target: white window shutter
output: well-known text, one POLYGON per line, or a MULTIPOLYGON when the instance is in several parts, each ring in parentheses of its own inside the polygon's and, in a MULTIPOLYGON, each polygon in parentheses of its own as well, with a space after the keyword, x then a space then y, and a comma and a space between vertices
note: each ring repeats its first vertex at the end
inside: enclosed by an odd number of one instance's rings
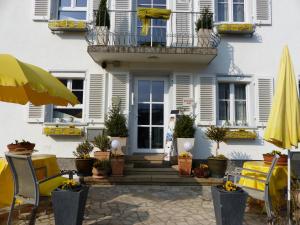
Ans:
POLYGON ((120 100, 121 105, 121 109, 124 114, 126 114, 128 113, 129 105, 129 74, 112 74, 112 79, 111 100, 114 98, 116 98, 120 100))
POLYGON ((115 32, 117 36, 115 41, 116 43, 114 44, 125 44, 128 42, 130 35, 129 36, 130 29, 131 15, 132 17, 131 6, 131 1, 129 0, 115 0, 115 12, 110 15, 114 17, 114 32, 115 32))
POLYGON ((47 21, 49 19, 50 13, 50 0, 33 0, 33 20, 42 21, 47 21))
POLYGON ((255 8, 254 12, 256 13, 255 18, 256 16, 256 22, 257 24, 266 25, 271 25, 272 23, 272 0, 256 0, 255 8))
POLYGON ((44 106, 36 106, 31 103, 28 104, 28 109, 27 122, 32 123, 43 123, 44 121, 44 106))
POLYGON ((200 77, 199 90, 199 121, 200 125, 215 125, 216 123, 216 78, 213 76, 202 76, 200 77))
POLYGON ((192 44, 192 40, 191 36, 192 30, 192 21, 191 23, 192 17, 191 19, 192 14, 190 13, 191 9, 191 1, 187 0, 176 0, 176 13, 172 16, 175 16, 176 20, 175 19, 176 27, 176 46, 180 47, 185 46, 191 46, 192 44))
POLYGON ((176 109, 179 108, 183 108, 184 110, 184 112, 191 113, 192 111, 192 107, 190 106, 183 106, 183 99, 186 98, 193 98, 193 76, 188 74, 176 74, 175 77, 174 88, 175 86, 175 97, 176 109))
POLYGON ((213 12, 213 1, 215 0, 199 0, 199 8, 197 9, 200 9, 200 12, 203 12, 205 8, 207 8, 211 11, 209 12, 213 12))
POLYGON ((104 120, 104 114, 105 94, 104 90, 105 88, 105 75, 101 74, 90 74, 89 85, 88 112, 88 122, 97 123, 103 122, 104 120))
POLYGON ((273 92, 273 79, 271 78, 257 78, 256 81, 256 105, 257 103, 256 110, 257 108, 256 117, 257 125, 260 126, 265 126, 268 120, 268 119, 272 104, 273 92))

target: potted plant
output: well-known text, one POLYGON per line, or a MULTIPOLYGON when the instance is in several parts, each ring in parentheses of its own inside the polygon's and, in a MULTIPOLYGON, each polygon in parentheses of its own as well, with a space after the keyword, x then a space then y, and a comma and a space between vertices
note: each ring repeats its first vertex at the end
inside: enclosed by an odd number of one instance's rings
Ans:
POLYGON ((178 165, 179 175, 182 176, 189 176, 191 175, 192 163, 192 157, 191 153, 187 152, 183 152, 179 154, 178 159, 178 165))
POLYGON ((209 170, 212 176, 212 177, 216 177, 219 178, 224 177, 227 166, 227 162, 228 160, 224 155, 220 154, 219 153, 220 142, 224 142, 227 133, 227 129, 222 127, 210 126, 206 131, 205 133, 207 137, 211 140, 216 142, 217 146, 216 147, 216 152, 215 156, 210 156, 208 159, 208 164, 209 170))
POLYGON ((125 159, 123 154, 116 153, 112 153, 111 158, 111 164, 112 176, 123 176, 125 163, 125 159))
POLYGON ((107 135, 111 137, 111 141, 116 140, 118 140, 120 144, 117 150, 119 154, 126 154, 127 139, 128 135, 127 121, 125 115, 121 113, 121 109, 120 104, 113 104, 111 108, 105 118, 105 126, 107 130, 107 135))
POLYGON ((56 225, 75 225, 82 224, 88 192, 89 189, 88 186, 83 186, 73 180, 66 180, 61 187, 54 190, 51 195, 53 207, 55 222, 56 225))
POLYGON ((99 45, 107 45, 109 38, 110 20, 110 18, 107 7, 107 0, 101 0, 96 17, 96 25, 97 43, 99 45))
POLYGON ((99 179, 105 178, 107 177, 110 171, 110 164, 109 160, 105 160, 107 159, 103 160, 96 160, 93 165, 93 171, 92 169, 93 177, 96 178, 101 178, 99 179))
POLYGON ((110 156, 110 151, 109 151, 111 144, 111 142, 107 135, 106 136, 105 132, 101 135, 99 135, 94 138, 94 144, 98 149, 98 150, 94 152, 94 157, 99 160, 109 160, 110 156))
POLYGON ((279 151, 277 150, 273 150, 273 151, 269 153, 263 154, 264 162, 267 163, 272 163, 272 161, 274 157, 276 154, 280 156, 280 157, 277 162, 277 165, 287 165, 287 161, 288 159, 287 155, 283 154, 279 151))
POLYGON ((174 130, 174 137, 176 138, 177 146, 177 150, 178 154, 185 151, 192 151, 192 150, 194 146, 194 136, 195 132, 194 123, 195 118, 188 115, 180 115, 179 118, 177 118, 174 130))
POLYGON ((10 143, 12 144, 7 145, 7 149, 8 148, 10 152, 24 151, 33 151, 33 150, 35 146, 35 144, 28 141, 25 141, 23 138, 23 140, 19 142, 18 140, 15 140, 15 143, 10 143))
POLYGON ((209 8, 204 8, 200 16, 196 22, 196 29, 198 37, 198 47, 211 47, 210 36, 211 38, 213 23, 213 15, 210 11, 209 8))
POLYGON ((91 145, 86 139, 85 141, 78 145, 78 146, 76 149, 76 151, 73 151, 73 155, 76 157, 75 162, 76 167, 79 175, 86 176, 90 176, 91 174, 94 159, 90 157, 90 153, 91 153, 93 149, 93 145, 91 145))
POLYGON ((194 176, 198 177, 199 178, 208 178, 209 176, 209 172, 208 165, 206 164, 200 164, 198 167, 194 168, 194 176))
POLYGON ((246 192, 232 183, 231 181, 227 181, 224 185, 214 186, 211 187, 214 208, 216 220, 217 225, 239 225, 243 224, 243 219, 246 206, 246 201, 248 196, 246 192))

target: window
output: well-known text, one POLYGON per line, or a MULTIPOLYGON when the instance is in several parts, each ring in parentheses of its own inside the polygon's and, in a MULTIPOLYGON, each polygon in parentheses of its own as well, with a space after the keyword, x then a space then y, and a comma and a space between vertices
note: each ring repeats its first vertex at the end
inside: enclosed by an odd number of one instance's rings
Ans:
POLYGON ((218 88, 218 98, 219 112, 218 116, 220 121, 222 125, 224 124, 236 126, 248 126, 247 119, 247 84, 243 83, 219 83, 218 88))
POLYGON ((58 17, 59 20, 66 20, 64 19, 71 20, 86 20, 87 18, 87 0, 59 0, 59 4, 58 17))
MULTIPOLYGON (((165 46, 166 44, 166 29, 167 23, 165 20, 155 19, 151 19, 151 26, 150 26, 148 35, 146 36, 141 35, 142 25, 141 21, 138 19, 137 27, 138 43, 139 45, 154 46, 165 46)), ((138 7, 149 8, 166 8, 166 0, 138 0, 138 7)))
POLYGON ((84 91, 84 80, 82 79, 66 79, 63 78, 59 79, 67 88, 71 90, 73 94, 77 97, 80 103, 80 104, 74 106, 65 106, 67 107, 61 106, 53 106, 53 118, 54 122, 82 122, 83 116, 83 111, 84 91))
POLYGON ((217 16, 216 20, 219 22, 245 22, 245 0, 217 0, 216 14, 217 16))

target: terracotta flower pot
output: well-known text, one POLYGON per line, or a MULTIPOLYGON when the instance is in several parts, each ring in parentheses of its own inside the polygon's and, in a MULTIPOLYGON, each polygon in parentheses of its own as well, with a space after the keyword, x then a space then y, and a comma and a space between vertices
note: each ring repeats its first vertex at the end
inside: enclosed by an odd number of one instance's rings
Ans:
POLYGON ((209 172, 208 168, 198 168, 200 167, 194 169, 194 175, 199 178, 208 178, 209 176, 209 172))
POLYGON ((108 151, 95 151, 94 154, 94 158, 95 158, 99 160, 109 160, 110 158, 110 152, 108 151))
POLYGON ((79 175, 82 176, 90 176, 92 173, 92 168, 94 161, 94 159, 93 158, 81 159, 77 158, 76 160, 75 158, 75 164, 79 175))
POLYGON ((91 175, 95 178, 102 179, 107 177, 108 175, 108 170, 106 169, 100 169, 93 167, 92 172, 93 175, 91 175))
MULTIPOLYGON (((287 155, 280 155, 280 157, 277 162, 277 165, 287 165, 287 159, 288 159, 287 155)), ((267 163, 272 163, 272 161, 274 157, 274 155, 270 154, 263 154, 264 162, 267 163)))
POLYGON ((117 157, 111 158, 111 162, 112 176, 123 176, 124 167, 125 163, 124 157, 120 156, 122 157, 117 157))
POLYGON ((34 149, 35 145, 34 143, 20 143, 16 144, 11 144, 7 145, 7 149, 8 148, 10 152, 14 152, 21 151, 23 148, 23 150, 26 149, 24 150, 32 151, 34 149))
POLYGON ((178 157, 178 163, 179 175, 182 176, 190 176, 191 174, 192 162, 192 158, 190 157, 178 157))

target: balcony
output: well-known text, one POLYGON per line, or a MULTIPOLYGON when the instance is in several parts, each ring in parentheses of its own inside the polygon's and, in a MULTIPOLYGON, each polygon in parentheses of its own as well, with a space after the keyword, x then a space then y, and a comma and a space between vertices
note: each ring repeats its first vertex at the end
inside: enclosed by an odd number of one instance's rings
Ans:
POLYGON ((199 37, 195 29, 195 23, 202 14, 193 12, 172 12, 169 19, 170 20, 152 19, 150 25, 147 36, 141 32, 143 25, 137 16, 137 11, 111 11, 109 13, 111 27, 109 31, 99 29, 94 23, 89 25, 86 38, 88 42, 88 52, 96 63, 109 62, 147 62, 170 63, 207 64, 211 62, 217 55, 217 47, 220 42, 220 36, 212 30, 206 35, 199 37))

